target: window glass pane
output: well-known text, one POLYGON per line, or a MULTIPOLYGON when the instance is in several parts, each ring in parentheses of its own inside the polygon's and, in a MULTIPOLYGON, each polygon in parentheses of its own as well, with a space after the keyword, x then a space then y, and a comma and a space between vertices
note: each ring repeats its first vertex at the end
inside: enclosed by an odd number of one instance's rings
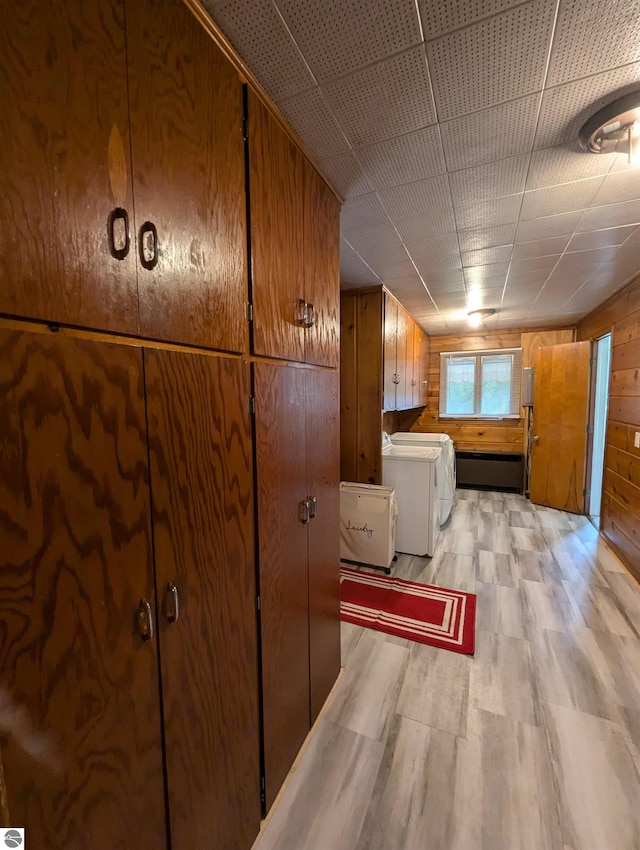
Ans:
POLYGON ((510 402, 513 359, 511 355, 494 355, 482 357, 481 364, 480 413, 484 415, 505 415, 510 413, 510 402))
POLYGON ((447 382, 446 413, 450 415, 474 414, 474 393, 475 357, 457 357, 448 359, 447 368, 447 382))

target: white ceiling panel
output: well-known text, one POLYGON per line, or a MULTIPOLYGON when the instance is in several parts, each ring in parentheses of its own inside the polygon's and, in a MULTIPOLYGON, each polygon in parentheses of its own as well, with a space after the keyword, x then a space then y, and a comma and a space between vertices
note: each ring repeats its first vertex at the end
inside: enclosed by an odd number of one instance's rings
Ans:
POLYGON ((545 75, 548 46, 554 20, 555 0, 530 0, 501 13, 445 35, 428 43, 427 51, 438 113, 442 121, 500 104, 541 90, 545 75))
POLYGON ((580 150, 577 139, 581 126, 599 109, 627 92, 640 90, 640 0, 273 0, 203 0, 206 7, 299 135, 320 170, 343 199, 341 275, 344 288, 387 282, 431 334, 466 330, 465 314, 474 298, 490 299, 499 312, 484 328, 569 324, 592 309, 640 270, 640 169, 629 165, 622 153, 598 156, 580 150), (435 308, 424 286, 440 301, 435 308))
POLYGON ((392 138, 435 123, 436 118, 428 71, 424 44, 391 57, 374 65, 322 85, 325 96, 350 142, 356 147, 392 138))

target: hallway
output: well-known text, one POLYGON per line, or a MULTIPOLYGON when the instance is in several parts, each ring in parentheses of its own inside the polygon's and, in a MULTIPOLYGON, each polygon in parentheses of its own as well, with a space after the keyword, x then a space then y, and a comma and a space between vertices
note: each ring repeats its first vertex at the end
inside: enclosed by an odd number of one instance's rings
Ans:
POLYGON ((394 574, 408 579, 477 593, 476 656, 464 656, 342 623, 342 674, 253 848, 258 850, 639 850, 640 836, 640 588, 605 545, 586 518, 536 506, 520 495, 458 490, 452 519, 432 559, 400 555, 394 574))

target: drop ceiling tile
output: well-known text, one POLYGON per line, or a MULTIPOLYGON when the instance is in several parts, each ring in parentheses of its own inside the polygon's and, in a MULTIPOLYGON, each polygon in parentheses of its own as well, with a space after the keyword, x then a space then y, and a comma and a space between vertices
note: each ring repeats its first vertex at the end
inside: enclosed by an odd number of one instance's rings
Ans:
POLYGON ((383 222, 382 223, 371 225, 349 232, 345 237, 346 241, 351 245, 360 253, 360 248, 399 245, 400 241, 394 228, 390 222, 383 222))
POLYGON ((467 267, 463 268, 464 277, 467 284, 475 285, 481 287, 496 285, 498 279, 505 281, 509 268, 509 262, 467 267), (486 283, 490 278, 495 283, 486 283))
MULTIPOLYGON (((383 281, 398 279, 407 269, 407 257, 406 252, 402 246, 390 246, 383 249, 373 248, 364 249, 360 255, 383 281)), ((416 273, 412 265, 411 272, 416 273)))
POLYGON ((532 0, 429 42, 427 52, 439 117, 444 120, 483 109, 542 90, 555 9, 555 0, 532 0))
POLYGON ((534 148, 539 149, 568 143, 577 144, 578 133, 583 124, 602 107, 621 95, 636 88, 640 71, 640 63, 635 63, 581 79, 577 79, 573 82, 547 89, 543 96, 534 148))
POLYGON ((511 269, 507 281, 507 289, 521 290, 525 292, 538 292, 545 283, 551 273, 551 269, 523 272, 511 269))
POLYGON ((513 255, 513 260, 527 259, 562 254, 568 244, 570 237, 567 235, 529 242, 517 243, 514 248, 513 255))
POLYGON ((454 172, 449 175, 453 202, 457 205, 515 194, 524 190, 529 162, 529 154, 524 154, 519 156, 497 161, 454 172))
POLYGON ((320 80, 337 77, 371 64, 422 42, 421 29, 415 0, 367 0, 366 6, 359 0, 273 0, 288 24, 295 39, 316 77, 320 80))
POLYGON ((372 192, 374 188, 366 176, 362 166, 351 151, 334 157, 324 159, 318 163, 319 170, 340 195, 344 199, 372 192))
POLYGON ((323 87, 327 100, 347 137, 354 146, 366 145, 404 134, 435 123, 436 118, 427 65, 424 44, 340 79, 327 83, 323 87))
POLYGON ((350 231, 373 225, 388 224, 388 217, 375 192, 346 199, 342 207, 340 220, 341 232, 346 233, 350 231))
POLYGON ((449 171, 454 171, 495 160, 497 149, 502 159, 530 152, 533 141, 538 106, 541 95, 534 94, 441 124, 442 142, 449 171))
POLYGON ((547 273, 551 271, 557 263, 562 255, 558 254, 556 255, 547 255, 539 257, 534 257, 523 259, 513 259, 510 265, 510 276, 519 275, 535 272, 546 271, 547 273))
POLYGON ((398 220, 396 225, 402 239, 410 250, 432 237, 446 236, 455 234, 455 220, 451 210, 442 208, 437 212, 428 217, 416 217, 398 220))
POLYGON ((443 294, 457 292, 465 292, 466 290, 464 279, 462 272, 453 272, 449 279, 431 274, 428 269, 425 269, 418 266, 427 287, 434 297, 438 294, 443 294))
POLYGON ((582 212, 578 211, 543 217, 519 222, 515 238, 515 242, 525 242, 548 238, 561 235, 571 235, 582 218, 582 212))
POLYGON ((401 286, 410 284, 422 286, 419 274, 411 261, 407 258, 405 252, 405 257, 401 262, 396 262, 390 270, 385 273, 385 283, 393 281, 395 286, 401 286))
POLYGON ((609 229, 578 233, 572 236, 567 247, 567 252, 571 252, 589 250, 595 248, 621 245, 634 233, 635 225, 628 225, 609 229))
POLYGON ((640 223, 640 200, 634 200, 611 205, 594 207, 585 211, 576 229, 577 232, 582 232, 626 225, 640 223))
POLYGON ((321 91, 317 88, 310 90, 279 102, 279 107, 282 113, 316 159, 324 159, 347 151, 349 146, 342 132, 322 98, 321 91))
POLYGON ((483 18, 489 17, 520 4, 523 0, 472 0, 472 2, 451 2, 451 0, 419 0, 419 9, 426 40, 430 40, 450 31, 465 27, 483 18))
POLYGON ((518 218, 522 201, 522 193, 506 197, 462 205, 455 207, 455 217, 460 230, 466 230, 485 229, 489 227, 516 222, 518 218))
POLYGON ((574 277, 588 277, 597 270, 598 266, 609 261, 613 256, 615 252, 615 247, 605 247, 584 251, 564 254, 561 258, 553 273, 553 277, 557 278, 563 281, 569 281, 574 277))
POLYGON ((451 199, 447 174, 441 174, 430 178, 385 189, 379 192, 380 199, 389 216, 396 220, 400 220, 424 215, 429 218, 437 217, 440 210, 449 208, 451 199))
POLYGON ((381 282, 375 273, 362 260, 353 250, 350 246, 346 245, 343 240, 341 244, 340 271, 341 288, 361 286, 378 284, 381 282))
POLYGON ((567 184, 541 189, 525 191, 521 214, 522 220, 534 219, 557 213, 583 210, 589 207, 603 181, 603 177, 596 177, 567 184))
POLYGON ((460 247, 462 251, 469 251, 498 246, 512 244, 514 240, 517 226, 515 222, 479 230, 463 231, 459 232, 460 247))
POLYGON ((593 177, 606 175, 612 164, 611 157, 591 155, 579 148, 577 144, 568 144, 536 151, 532 154, 526 189, 537 189, 562 184, 593 177))
POLYGON ((421 219, 416 219, 415 221, 407 220, 399 222, 398 228, 401 233, 405 245, 414 259, 418 257, 436 263, 442 263, 446 261, 446 268, 451 267, 451 262, 456 263, 461 268, 460 254, 456 235, 452 234, 425 238, 421 226, 421 219))
POLYGON ((438 125, 419 130, 402 136, 369 146, 356 148, 356 154, 368 177, 377 189, 382 189, 427 178, 446 171, 438 125))
POLYGON ((552 86, 602 71, 613 66, 620 66, 640 59, 640 0, 589 0, 588 4, 580 0, 563 0, 560 6, 549 67, 548 85, 552 86))
POLYGON ((203 4, 247 65, 275 101, 314 86, 316 82, 306 65, 295 43, 272 3, 257 3, 253 0, 239 0, 224 4, 214 4, 203 0, 203 4))
POLYGON ((466 295, 463 293, 455 293, 451 294, 440 294, 433 299, 440 310, 444 310, 459 309, 463 310, 467 308, 466 295))
POLYGON ((463 267, 476 266, 498 263, 508 263, 511 257, 513 245, 507 245, 503 246, 462 252, 463 267))
POLYGON ((629 172, 621 172, 609 175, 605 177, 592 203, 592 206, 600 206, 634 200, 640 205, 640 170, 636 170, 629 172))

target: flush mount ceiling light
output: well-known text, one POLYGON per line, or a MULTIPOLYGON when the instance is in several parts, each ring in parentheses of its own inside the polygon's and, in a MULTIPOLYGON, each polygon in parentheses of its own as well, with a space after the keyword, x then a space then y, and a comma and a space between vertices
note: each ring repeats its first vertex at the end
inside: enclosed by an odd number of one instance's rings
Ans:
POLYGON ((484 308, 482 309, 476 309, 468 312, 467 315, 471 326, 476 327, 480 326, 483 321, 496 313, 496 310, 492 308, 484 308))
POLYGON ((594 153, 627 153, 630 164, 640 162, 640 90, 630 93, 614 101, 601 109, 584 124, 580 131, 578 139, 580 145, 584 150, 594 153))

